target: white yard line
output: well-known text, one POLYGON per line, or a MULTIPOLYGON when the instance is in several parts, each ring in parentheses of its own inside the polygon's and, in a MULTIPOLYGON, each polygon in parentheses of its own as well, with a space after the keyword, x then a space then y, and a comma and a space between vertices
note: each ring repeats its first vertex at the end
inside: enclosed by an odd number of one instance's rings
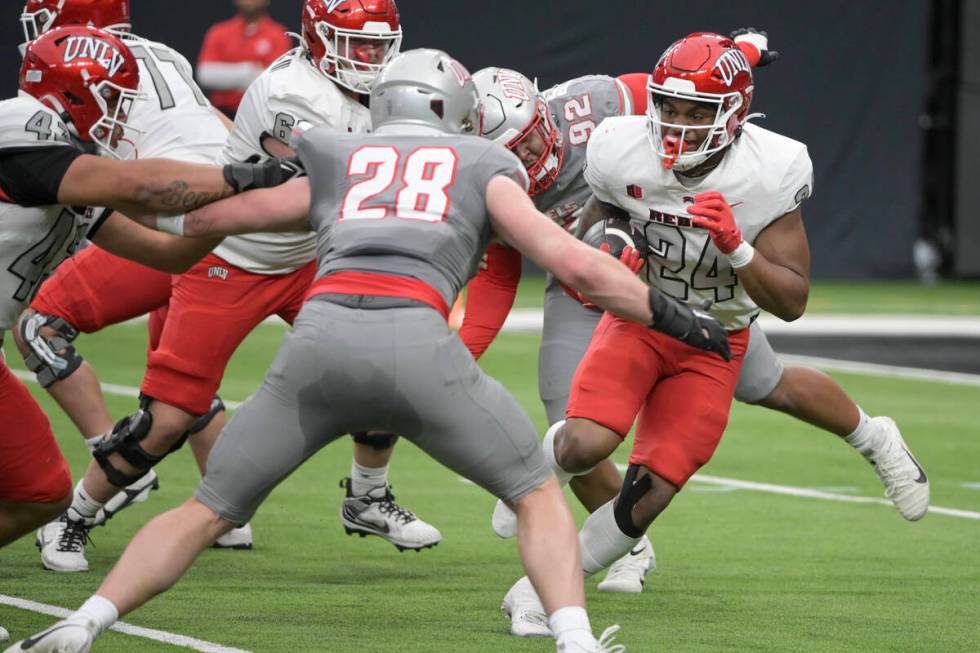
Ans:
MULTIPOLYGON (((164 631, 136 626, 118 621, 110 629, 114 631, 137 637, 148 639, 205 653, 251 653, 245 650, 213 643, 198 639, 164 631)), ((0 605, 4 605, 43 614, 61 619, 68 617, 72 611, 64 608, 10 596, 0 594, 0 605)))

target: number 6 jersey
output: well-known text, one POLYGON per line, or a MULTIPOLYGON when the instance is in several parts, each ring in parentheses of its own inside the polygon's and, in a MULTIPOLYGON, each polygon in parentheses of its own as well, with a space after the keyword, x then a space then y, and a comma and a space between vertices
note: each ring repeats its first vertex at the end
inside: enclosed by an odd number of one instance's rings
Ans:
POLYGON ((720 164, 705 177, 680 181, 673 171, 664 169, 650 142, 647 117, 639 116, 605 119, 589 141, 585 176, 597 199, 628 211, 633 226, 644 232, 650 245, 644 272, 648 283, 690 305, 712 300, 711 313, 731 330, 747 327, 760 310, 742 287, 726 256, 715 247, 706 230, 694 227, 687 209, 696 194, 709 191, 720 192, 732 207, 735 221, 749 244, 771 223, 796 208, 813 192, 812 164, 804 144, 752 124, 746 124, 740 137, 727 149, 720 164))

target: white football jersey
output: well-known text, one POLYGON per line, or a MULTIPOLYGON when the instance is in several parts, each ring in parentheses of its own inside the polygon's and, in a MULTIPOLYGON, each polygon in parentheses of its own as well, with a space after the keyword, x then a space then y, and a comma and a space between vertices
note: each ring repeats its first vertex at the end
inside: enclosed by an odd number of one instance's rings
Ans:
MULTIPOLYGON (((0 336, 14 325, 20 313, 34 297, 42 282, 58 264, 73 253, 96 219, 102 212, 96 209, 74 209, 57 205, 26 208, 13 203, 5 197, 0 200, 0 336)), ((22 93, 19 97, 0 102, 0 150, 58 146, 71 147, 68 130, 57 114, 32 97, 22 93)))
MULTIPOLYGON (((300 47, 296 48, 280 58, 249 86, 236 115, 235 127, 219 157, 221 163, 241 162, 256 156, 263 160, 271 157, 261 145, 264 136, 269 135, 289 145, 294 131, 324 125, 345 133, 364 133, 370 131, 370 112, 363 104, 345 94, 330 80, 312 66, 300 47)), ((283 274, 291 272, 315 259, 315 233, 306 234, 288 233, 251 234, 226 238, 215 251, 216 255, 238 267, 257 274, 283 274)))
POLYGON ((772 222, 796 208, 813 192, 812 166, 805 144, 748 123, 739 138, 731 145, 718 166, 706 176, 685 185, 680 182, 674 172, 665 169, 651 146, 647 119, 644 115, 605 119, 589 141, 585 175, 597 199, 622 208, 629 213, 632 225, 645 233, 650 249, 644 271, 648 282, 665 292, 694 306, 707 299, 713 302, 711 313, 731 330, 747 327, 760 310, 741 286, 728 258, 715 247, 706 230, 694 227, 687 209, 696 194, 709 191, 720 192, 732 207, 736 222, 746 241, 750 243, 772 222))
POLYGON ((228 132, 221 120, 216 116, 210 103, 194 80, 191 65, 180 53, 164 44, 143 39, 134 35, 127 35, 122 38, 137 60, 140 74, 140 91, 146 97, 134 104, 128 124, 135 129, 135 153, 131 154, 121 147, 119 153, 126 158, 169 158, 195 163, 213 163, 227 139, 228 132))

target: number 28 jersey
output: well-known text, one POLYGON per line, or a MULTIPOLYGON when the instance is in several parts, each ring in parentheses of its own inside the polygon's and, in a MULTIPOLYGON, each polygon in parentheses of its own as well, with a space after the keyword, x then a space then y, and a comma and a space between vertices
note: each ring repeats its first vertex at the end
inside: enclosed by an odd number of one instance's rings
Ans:
MULTIPOLYGON (((0 336, 14 325, 19 314, 36 294, 42 282, 59 263, 72 254, 102 212, 94 209, 77 209, 55 205, 24 207, 13 202, 6 193, 16 194, 13 188, 0 189, 0 295, 0 336)), ((58 115, 32 97, 22 93, 19 97, 0 102, 0 153, 7 151, 21 152, 33 148, 72 147, 67 128, 58 115)), ((42 176, 45 171, 33 171, 42 176)))
POLYGON ((367 272, 418 279, 439 292, 446 304, 451 306, 464 284, 474 276, 491 235, 485 192, 491 178, 507 175, 526 190, 529 184, 527 174, 521 162, 503 146, 475 136, 361 135, 339 135, 323 127, 309 131, 299 140, 297 151, 310 177, 311 197, 310 221, 317 234, 318 279, 336 272, 367 272))
POLYGON ((647 118, 642 116, 606 119, 589 141, 585 176, 597 199, 628 211, 632 225, 644 233, 650 246, 643 274, 651 285, 692 305, 712 300, 711 313, 730 330, 746 328, 760 310, 743 289, 726 256, 717 249, 705 229, 694 227, 687 209, 696 194, 709 191, 721 192, 732 208, 735 220, 746 241, 752 244, 760 232, 777 219, 798 207, 813 192, 812 164, 804 144, 749 123, 725 153, 721 163, 706 176, 683 185, 673 171, 664 169, 650 142, 647 118))

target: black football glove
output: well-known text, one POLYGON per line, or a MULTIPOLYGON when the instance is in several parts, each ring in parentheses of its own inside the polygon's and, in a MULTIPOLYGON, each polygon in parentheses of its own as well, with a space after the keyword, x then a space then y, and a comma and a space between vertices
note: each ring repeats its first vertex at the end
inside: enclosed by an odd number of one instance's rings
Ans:
POLYGON ((707 313, 710 302, 706 302, 698 309, 693 309, 686 304, 663 293, 651 286, 649 290, 649 303, 655 319, 650 327, 694 347, 719 354, 725 361, 730 361, 732 357, 725 328, 718 320, 707 313))
POLYGON ((760 52, 760 58, 755 67, 764 67, 774 62, 780 56, 779 52, 768 48, 768 37, 767 32, 758 30, 752 27, 737 29, 731 32, 729 36, 737 43, 745 41, 753 45, 760 52))
POLYGON ((234 190, 235 194, 261 188, 268 188, 280 185, 295 177, 304 175, 305 171, 297 158, 279 159, 274 158, 258 163, 253 158, 245 162, 228 164, 224 167, 223 172, 225 180, 234 190))

